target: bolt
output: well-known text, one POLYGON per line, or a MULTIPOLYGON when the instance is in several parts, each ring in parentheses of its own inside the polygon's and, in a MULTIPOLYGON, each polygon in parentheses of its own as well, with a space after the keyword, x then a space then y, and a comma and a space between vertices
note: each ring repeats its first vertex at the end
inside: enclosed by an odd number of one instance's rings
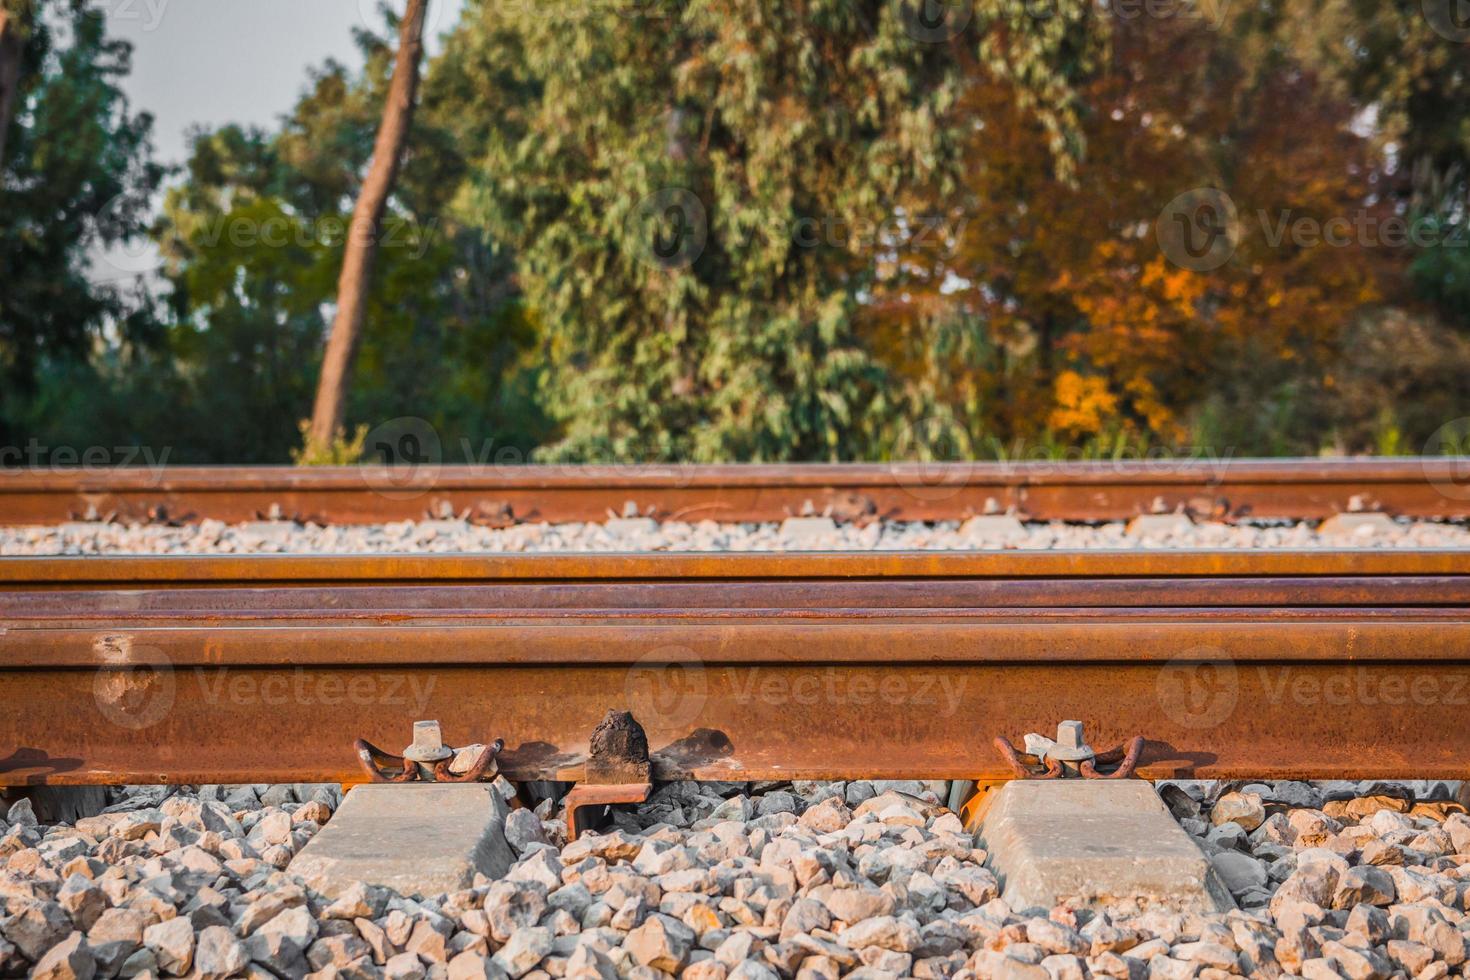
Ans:
POLYGON ((1056 740, 1059 746, 1071 750, 1083 748, 1085 744, 1083 729, 1083 722, 1073 720, 1060 723, 1058 727, 1056 740))
POLYGON ((1046 753, 1047 757, 1064 762, 1073 763, 1093 758, 1093 750, 1085 742, 1082 721, 1063 721, 1058 727, 1056 741, 1046 753))
POLYGON ((404 758, 414 762, 433 762, 448 758, 454 753, 443 742, 440 723, 436 720, 415 721, 413 728, 413 743, 404 750, 404 758))

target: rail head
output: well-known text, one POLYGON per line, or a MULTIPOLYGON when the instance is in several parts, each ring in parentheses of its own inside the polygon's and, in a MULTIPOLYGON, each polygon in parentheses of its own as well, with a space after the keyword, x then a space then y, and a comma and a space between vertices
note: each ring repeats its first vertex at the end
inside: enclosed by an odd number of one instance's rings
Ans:
POLYGON ((1219 578, 1273 576, 1330 577, 1357 576, 1470 576, 1470 551, 1455 549, 1148 550, 1143 549, 1070 551, 876 552, 797 552, 358 555, 0 557, 0 589, 117 584, 176 585, 238 583, 436 583, 512 581, 619 581, 922 579, 1219 578))
POLYGON ((504 465, 424 464, 411 467, 358 466, 321 467, 265 466, 215 466, 0 469, 0 494, 26 492, 197 491, 370 491, 386 485, 397 489, 566 489, 863 487, 885 484, 923 488, 965 485, 1014 486, 1139 483, 1226 486, 1237 484, 1370 484, 1466 480, 1467 459, 1459 457, 1321 458, 1316 457, 1234 458, 1227 456, 1162 457, 1109 460, 1048 460, 858 463, 732 464, 657 463, 614 465, 590 464, 504 465))

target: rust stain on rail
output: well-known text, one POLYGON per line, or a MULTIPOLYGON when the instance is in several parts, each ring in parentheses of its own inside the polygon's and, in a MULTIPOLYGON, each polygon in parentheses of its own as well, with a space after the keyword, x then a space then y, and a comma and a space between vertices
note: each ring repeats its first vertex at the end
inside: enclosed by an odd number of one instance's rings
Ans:
POLYGON ((560 558, 61 559, 0 561, 0 785, 113 781, 232 782, 356 779, 355 739, 393 746, 414 719, 437 718, 457 737, 505 738, 500 766, 516 779, 580 779, 590 733, 609 709, 632 710, 648 732, 655 778, 1004 778, 1007 770, 989 746, 995 735, 1050 729, 1062 718, 1081 719, 1100 745, 1146 736, 1138 767, 1145 776, 1370 778, 1382 776, 1466 777, 1470 768, 1470 555, 1451 552, 1153 553, 1148 554, 587 556, 560 558))
MULTIPOLYGON (((1161 580, 1212 577, 1458 575, 1470 574, 1470 552, 1447 549, 1158 550, 1070 551, 767 553, 625 553, 442 555, 117 556, 81 558, 0 558, 0 591, 26 587, 65 588, 103 584, 180 588, 226 584, 271 584, 430 583, 453 585, 486 582, 544 582, 772 581, 977 579, 1109 579, 1145 577, 1161 580)), ((126 601, 127 590, 117 591, 120 604, 126 601)))
POLYGON ((248 467, 40 471, 0 471, 0 522, 51 524, 91 515, 143 521, 151 515, 243 521, 271 514, 330 523, 368 523, 454 514, 487 515, 486 523, 499 526, 512 516, 537 521, 600 520, 632 503, 641 514, 678 520, 770 521, 810 511, 851 517, 854 500, 864 515, 901 520, 947 520, 1001 509, 1039 520, 1116 520, 1161 509, 1229 520, 1245 517, 1316 519, 1359 508, 1417 517, 1470 517, 1470 466, 1461 458, 1211 460, 1207 459, 1011 463, 578 466, 453 466, 312 468, 248 467))

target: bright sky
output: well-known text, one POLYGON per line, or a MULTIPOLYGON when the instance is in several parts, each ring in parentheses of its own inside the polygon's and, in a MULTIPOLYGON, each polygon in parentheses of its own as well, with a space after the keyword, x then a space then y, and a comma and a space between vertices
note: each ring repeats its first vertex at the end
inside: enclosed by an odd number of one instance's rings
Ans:
MULTIPOLYGON (((332 57, 353 66, 361 63, 351 35, 354 27, 365 26, 381 33, 384 27, 379 0, 98 0, 98 6, 106 12, 111 34, 134 43, 133 74, 124 84, 135 110, 144 109, 155 114, 155 141, 160 161, 179 163, 186 158, 186 132, 192 125, 214 126, 229 122, 268 125, 290 108, 303 89, 307 68, 332 57)), ((435 38, 457 21, 463 0, 430 0, 428 37, 435 38)), ((404 0, 391 0, 400 9, 404 0)))

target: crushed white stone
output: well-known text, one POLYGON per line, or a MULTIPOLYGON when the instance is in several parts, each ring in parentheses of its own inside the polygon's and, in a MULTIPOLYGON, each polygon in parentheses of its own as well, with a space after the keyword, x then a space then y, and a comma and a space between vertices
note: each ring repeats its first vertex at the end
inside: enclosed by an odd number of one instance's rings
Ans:
POLYGON ((824 550, 1036 550, 1146 548, 1470 548, 1470 525, 1397 520, 1387 532, 1367 526, 1346 534, 1319 534, 1314 523, 1171 524, 1169 531, 1155 535, 1130 536, 1123 521, 1099 524, 1037 523, 1021 524, 1021 531, 963 529, 961 522, 876 522, 863 526, 844 524, 817 531, 779 523, 645 522, 633 528, 596 523, 524 524, 498 530, 445 520, 368 525, 302 526, 291 522, 228 524, 209 520, 179 527, 97 523, 39 527, 0 527, 0 555, 440 553, 809 551, 824 550))
POLYGON ((281 869, 341 801, 337 786, 130 788, 103 814, 66 826, 39 826, 23 804, 0 819, 0 974, 57 977, 232 977, 575 978, 728 980, 1034 977, 1038 980, 1276 977, 1431 980, 1463 974, 1470 956, 1470 820, 1457 802, 1419 802, 1420 794, 1449 798, 1454 784, 1161 784, 1170 808, 1221 869, 1242 909, 1219 915, 1128 914, 1065 908, 1008 908, 972 837, 939 801, 946 783, 843 783, 674 783, 661 786, 648 804, 616 810, 610 826, 568 845, 557 803, 545 799, 517 823, 518 863, 506 879, 419 901, 365 886, 328 901, 281 869))

